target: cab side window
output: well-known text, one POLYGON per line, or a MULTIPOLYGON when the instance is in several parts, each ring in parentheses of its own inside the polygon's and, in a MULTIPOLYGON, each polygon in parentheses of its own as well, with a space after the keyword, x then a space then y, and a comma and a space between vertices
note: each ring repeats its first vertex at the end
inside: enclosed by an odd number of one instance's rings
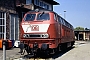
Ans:
POLYGON ((61 20, 59 15, 58 18, 59 23, 61 23, 61 20))
POLYGON ((56 14, 54 14, 54 20, 56 20, 56 14))

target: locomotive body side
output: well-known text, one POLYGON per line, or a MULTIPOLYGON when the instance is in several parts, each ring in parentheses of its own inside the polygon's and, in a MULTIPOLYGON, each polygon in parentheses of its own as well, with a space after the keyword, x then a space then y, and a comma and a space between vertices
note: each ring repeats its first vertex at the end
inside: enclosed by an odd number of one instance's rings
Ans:
POLYGON ((73 26, 60 16, 57 14, 56 13, 57 16, 56 17, 57 27, 57 31, 55 31, 59 33, 57 33, 58 39, 57 38, 58 44, 57 42, 58 45, 57 50, 59 48, 61 50, 65 49, 69 47, 72 47, 74 44, 75 43, 74 34, 73 26))

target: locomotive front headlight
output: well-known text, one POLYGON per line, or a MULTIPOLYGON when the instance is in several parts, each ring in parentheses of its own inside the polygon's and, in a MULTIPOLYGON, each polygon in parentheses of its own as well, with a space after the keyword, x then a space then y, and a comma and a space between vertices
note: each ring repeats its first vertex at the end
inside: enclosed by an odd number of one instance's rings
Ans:
POLYGON ((28 36, 25 34, 23 34, 23 38, 26 38, 28 36))
POLYGON ((44 38, 48 38, 50 36, 47 34, 43 34, 42 37, 44 38))
POLYGON ((45 34, 45 37, 48 38, 50 36, 47 34, 45 34))

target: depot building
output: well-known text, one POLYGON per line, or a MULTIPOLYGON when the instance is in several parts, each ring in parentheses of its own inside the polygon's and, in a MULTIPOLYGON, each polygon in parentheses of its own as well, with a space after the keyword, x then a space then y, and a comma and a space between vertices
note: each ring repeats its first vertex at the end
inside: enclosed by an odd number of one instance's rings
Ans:
POLYGON ((74 31, 75 35, 75 39, 78 40, 87 40, 85 41, 90 40, 90 30, 76 30, 74 31))
POLYGON ((0 39, 5 39, 3 38, 13 40, 19 40, 19 36, 20 32, 19 29, 20 23, 25 13, 31 10, 38 9, 36 8, 43 9, 52 10, 53 12, 53 5, 59 5, 59 3, 55 1, 51 0, 0 0, 0 39))

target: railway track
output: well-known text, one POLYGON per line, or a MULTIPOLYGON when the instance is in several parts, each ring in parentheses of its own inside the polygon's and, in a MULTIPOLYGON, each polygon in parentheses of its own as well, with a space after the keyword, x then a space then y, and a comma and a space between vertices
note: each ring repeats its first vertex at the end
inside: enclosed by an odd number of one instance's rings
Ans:
POLYGON ((46 58, 10 58, 7 60, 52 60, 52 58, 44 59, 46 58))
POLYGON ((62 55, 68 51, 69 50, 66 51, 57 53, 53 55, 48 56, 44 56, 40 55, 41 56, 35 56, 23 55, 18 55, 18 56, 17 58, 15 54, 15 57, 13 57, 6 60, 55 60, 55 58, 62 56, 62 55))
POLYGON ((43 57, 39 57, 35 56, 37 57, 26 55, 20 55, 16 56, 16 55, 12 57, 10 57, 6 60, 52 60, 52 58, 43 57))
MULTIPOLYGON (((27 53, 23 54, 25 55, 20 55, 20 53, 18 53, 19 49, 17 48, 13 48, 15 49, 7 50, 7 54, 6 59, 9 60, 54 60, 59 57, 60 57, 67 52, 72 49, 73 49, 73 48, 69 49, 66 51, 62 52, 62 51, 52 56, 46 57, 47 58, 43 57, 45 58, 39 56, 35 57, 31 57, 27 56, 27 53)), ((80 42, 76 41, 74 48, 77 48, 77 47, 82 46, 86 44, 87 44, 87 42, 81 41, 80 42)), ((0 56, 1 54, 0 60, 4 59, 3 58, 2 53, 3 55, 2 50, 0 50, 0 56)), ((43 55, 45 54, 41 54, 41 56, 43 55)))
POLYGON ((66 51, 62 51, 57 53, 53 55, 45 56, 47 55, 41 54, 40 56, 36 55, 38 56, 29 55, 25 54, 26 55, 20 55, 19 53, 14 55, 13 57, 10 57, 6 60, 55 60, 56 58, 61 56, 65 53, 72 49, 72 48, 68 49, 66 51))

